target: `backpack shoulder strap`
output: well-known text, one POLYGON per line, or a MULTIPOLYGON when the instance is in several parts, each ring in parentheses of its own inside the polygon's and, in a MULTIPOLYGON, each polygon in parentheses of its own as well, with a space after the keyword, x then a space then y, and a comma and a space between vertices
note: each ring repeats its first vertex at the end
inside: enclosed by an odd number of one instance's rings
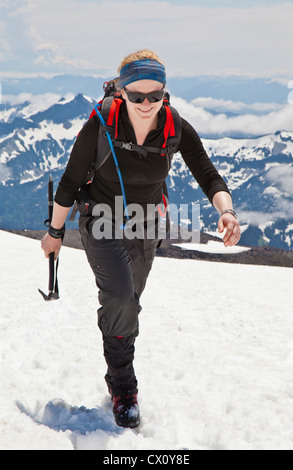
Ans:
POLYGON ((165 104, 166 116, 166 121, 164 131, 164 142, 162 148, 162 155, 166 155, 170 159, 178 150, 179 145, 181 140, 182 128, 182 123, 181 118, 177 110, 168 103, 165 104))
POLYGON ((108 140, 106 134, 107 131, 114 140, 118 134, 118 119, 119 111, 122 101, 123 100, 115 96, 106 96, 98 105, 98 107, 106 125, 104 125, 99 119, 96 112, 94 113, 99 121, 99 126, 96 159, 94 165, 94 171, 98 170, 102 166, 109 156, 111 152, 108 140))
MULTIPOLYGON (((164 142, 161 149, 157 149, 131 144, 131 149, 129 144, 116 141, 118 134, 118 119, 120 107, 123 100, 116 95, 111 95, 104 98, 98 105, 98 107, 106 124, 105 127, 100 121, 96 160, 93 169, 94 171, 98 170, 105 162, 111 153, 108 140, 106 136, 106 132, 109 132, 115 146, 138 151, 145 155, 149 151, 156 151, 162 155, 166 155, 170 160, 174 154, 178 149, 181 139, 182 127, 181 118, 177 110, 169 105, 169 98, 168 94, 164 100, 164 104, 166 112, 166 121, 164 129, 164 142)), ((96 114, 96 110, 93 110, 92 114, 96 114)))

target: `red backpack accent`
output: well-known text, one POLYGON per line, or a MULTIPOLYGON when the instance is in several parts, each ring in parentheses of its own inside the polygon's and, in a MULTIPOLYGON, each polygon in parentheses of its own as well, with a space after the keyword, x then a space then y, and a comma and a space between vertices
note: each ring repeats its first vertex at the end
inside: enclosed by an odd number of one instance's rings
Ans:
MULTIPOLYGON (((174 108, 170 106, 168 98, 164 98, 163 105, 166 112, 166 120, 164 128, 164 141, 161 149, 142 145, 138 145, 130 143, 114 141, 114 145, 123 148, 136 151, 145 156, 149 152, 159 153, 163 156, 167 155, 171 158, 176 151, 177 151, 181 136, 181 119, 178 113, 174 108)), ((116 93, 115 95, 109 96, 100 101, 97 106, 102 114, 106 123, 107 130, 112 133, 112 138, 117 140, 118 134, 119 111, 123 100, 119 97, 120 95, 116 93)), ((97 114, 94 108, 89 117, 90 118, 97 114)))

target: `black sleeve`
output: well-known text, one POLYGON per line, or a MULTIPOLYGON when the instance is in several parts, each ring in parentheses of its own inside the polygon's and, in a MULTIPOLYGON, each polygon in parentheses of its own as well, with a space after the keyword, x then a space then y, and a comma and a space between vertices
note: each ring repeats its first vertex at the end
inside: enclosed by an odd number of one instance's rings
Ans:
POLYGON ((208 198, 211 203, 214 196, 218 191, 224 191, 230 193, 228 188, 225 182, 216 169, 207 154, 204 148, 200 138, 194 128, 185 120, 181 117, 182 123, 182 135, 178 151, 179 150, 186 164, 200 186, 204 193, 208 198))
POLYGON ((95 116, 88 120, 78 135, 73 147, 68 163, 59 183, 55 196, 55 201, 60 205, 66 207, 71 207, 75 201, 77 192, 80 187, 85 181, 87 173, 90 169, 96 157, 99 122, 95 116))

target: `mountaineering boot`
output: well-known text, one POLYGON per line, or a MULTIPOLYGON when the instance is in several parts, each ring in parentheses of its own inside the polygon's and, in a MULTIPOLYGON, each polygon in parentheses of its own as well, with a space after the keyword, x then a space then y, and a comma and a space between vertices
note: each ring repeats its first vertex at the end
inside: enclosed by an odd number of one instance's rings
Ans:
POLYGON ((137 394, 133 394, 129 393, 130 394, 112 395, 113 408, 113 412, 116 424, 122 427, 136 428, 140 423, 140 416, 139 409, 137 401, 137 394))
POLYGON ((123 337, 110 337, 104 336, 104 354, 108 368, 105 378, 106 382, 113 404, 113 414, 117 425, 124 427, 134 428, 138 426, 140 422, 140 415, 137 400, 137 381, 133 366, 135 336, 123 337))

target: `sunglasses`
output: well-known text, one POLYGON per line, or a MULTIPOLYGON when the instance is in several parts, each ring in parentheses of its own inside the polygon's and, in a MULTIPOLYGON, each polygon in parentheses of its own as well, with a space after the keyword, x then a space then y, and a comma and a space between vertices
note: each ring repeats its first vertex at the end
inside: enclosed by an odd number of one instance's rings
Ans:
POLYGON ((138 104, 141 104, 146 98, 151 103, 159 102, 163 97, 165 92, 164 87, 162 90, 158 91, 154 91, 150 93, 146 94, 141 93, 137 92, 131 92, 124 88, 125 91, 130 102, 138 104))

